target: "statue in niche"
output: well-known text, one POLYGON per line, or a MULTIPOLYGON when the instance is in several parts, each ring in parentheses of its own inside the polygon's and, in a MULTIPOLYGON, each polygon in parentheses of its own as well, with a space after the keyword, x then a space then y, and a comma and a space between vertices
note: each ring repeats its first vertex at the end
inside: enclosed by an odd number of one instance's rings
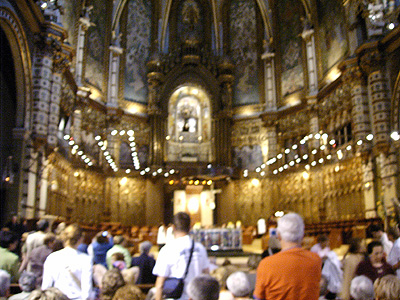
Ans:
POLYGON ((181 30, 183 40, 198 40, 200 36, 199 33, 200 25, 200 9, 196 1, 192 0, 188 0, 183 3, 181 14, 182 26, 182 32, 181 30))
POLYGON ((195 108, 189 105, 186 105, 181 108, 179 115, 179 119, 180 126, 179 126, 182 132, 188 132, 193 133, 197 131, 197 120, 195 110, 195 108))
POLYGON ((197 4, 194 0, 188 0, 183 4, 182 13, 182 20, 184 24, 187 24, 190 30, 194 30, 195 27, 199 21, 200 17, 200 13, 199 8, 197 4))
POLYGON ((301 19, 300 20, 302 24, 303 30, 304 32, 312 29, 313 27, 311 22, 307 17, 303 16, 299 18, 301 19))

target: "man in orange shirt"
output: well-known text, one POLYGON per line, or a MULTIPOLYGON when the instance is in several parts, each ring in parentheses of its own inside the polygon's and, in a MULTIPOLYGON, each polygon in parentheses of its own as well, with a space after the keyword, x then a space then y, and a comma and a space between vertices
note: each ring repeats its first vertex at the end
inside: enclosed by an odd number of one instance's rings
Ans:
POLYGON ((293 213, 288 213, 278 220, 277 232, 281 245, 282 250, 278 253, 263 259, 260 263, 257 270, 256 284, 254 294, 254 298, 260 300, 318 300, 319 296, 319 284, 321 276, 322 261, 318 255, 302 248, 301 245, 304 235, 304 222, 300 215, 293 213))

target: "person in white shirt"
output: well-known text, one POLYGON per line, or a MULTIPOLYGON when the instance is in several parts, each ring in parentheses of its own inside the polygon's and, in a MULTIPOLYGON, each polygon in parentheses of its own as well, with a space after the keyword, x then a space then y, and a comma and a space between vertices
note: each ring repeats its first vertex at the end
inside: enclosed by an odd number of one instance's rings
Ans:
POLYGON ((51 253, 47 258, 44 264, 43 279, 41 288, 44 290, 50 287, 56 287, 70 299, 73 300, 85 300, 90 299, 92 288, 92 260, 88 255, 77 250, 77 246, 81 243, 83 238, 81 230, 77 224, 71 224, 63 232, 63 237, 65 248, 61 250, 51 253))
MULTIPOLYGON (((395 270, 397 277, 400 278, 400 237, 398 237, 393 246, 387 258, 387 262, 392 266, 393 270, 395 270)), ((400 236, 400 223, 398 223, 396 228, 398 236, 400 236)))
POLYGON ((3 270, 0 269, 0 300, 7 299, 10 293, 10 289, 11 277, 7 271, 3 270))
POLYGON ((380 225, 372 224, 369 228, 370 231, 374 239, 381 242, 383 246, 384 253, 388 256, 393 246, 393 242, 389 240, 389 239, 386 233, 385 233, 380 225))
MULTIPOLYGON (((192 245, 192 240, 189 236, 190 226, 191 223, 189 214, 183 212, 179 212, 174 217, 174 233, 175 239, 169 242, 160 250, 153 272, 157 277, 155 285, 156 290, 155 295, 155 300, 162 300, 163 296, 163 285, 167 277, 183 278, 189 258, 192 245)), ((182 295, 180 299, 185 300, 189 299, 186 288, 191 279, 203 273, 208 274, 209 272, 209 262, 206 250, 202 244, 195 242, 192 257, 185 280, 185 287, 182 295)))
POLYGON ((157 244, 159 248, 159 251, 166 243, 166 225, 165 227, 162 223, 158 229, 157 240, 157 244))
POLYGON ((343 273, 341 263, 337 255, 334 251, 330 251, 326 256, 325 262, 324 262, 322 270, 322 275, 324 275, 327 280, 328 284, 327 286, 328 292, 325 297, 327 299, 336 299, 336 296, 341 290, 343 279, 343 273))
POLYGON ((167 227, 166 232, 166 238, 165 242, 168 243, 170 241, 174 240, 174 228, 172 224, 171 224, 167 227))
POLYGON ((36 225, 37 227, 37 231, 32 233, 27 236, 26 243, 25 242, 27 254, 25 255, 28 257, 31 251, 36 248, 43 245, 44 243, 44 239, 46 234, 49 230, 49 223, 47 220, 43 219, 38 221, 36 225))
POLYGON ((327 258, 326 257, 331 250, 329 246, 329 240, 328 236, 327 236, 323 234, 323 235, 318 236, 317 240, 317 244, 311 247, 310 251, 318 254, 323 260, 327 258))

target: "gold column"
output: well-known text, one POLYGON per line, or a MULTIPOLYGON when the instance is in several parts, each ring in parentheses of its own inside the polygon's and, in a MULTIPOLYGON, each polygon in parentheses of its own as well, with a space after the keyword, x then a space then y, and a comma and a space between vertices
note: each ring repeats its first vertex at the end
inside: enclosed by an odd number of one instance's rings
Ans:
POLYGON ((169 112, 163 112, 160 106, 159 91, 160 86, 163 80, 163 75, 161 71, 161 63, 158 57, 156 57, 147 63, 149 71, 147 75, 149 87, 148 112, 151 129, 149 161, 150 165, 161 166, 164 161, 164 153, 166 129, 167 119, 165 115, 169 112))
POLYGON ((394 215, 393 208, 393 199, 398 199, 397 184, 397 157, 394 149, 391 149, 390 140, 390 99, 388 83, 388 79, 386 73, 385 56, 379 51, 377 42, 371 42, 359 50, 361 66, 368 76, 368 86, 370 93, 370 105, 372 113, 372 129, 374 137, 373 142, 373 152, 376 159, 376 165, 377 177, 381 179, 381 187, 377 192, 377 203, 381 204, 380 214, 387 222, 387 217, 394 215))
POLYGON ((343 73, 343 79, 345 84, 350 86, 351 99, 352 103, 352 111, 353 133, 356 151, 362 158, 362 165, 363 187, 361 193, 363 197, 364 209, 364 218, 371 218, 376 217, 376 192, 377 186, 375 180, 374 170, 375 166, 371 151, 372 143, 366 139, 367 135, 371 133, 370 107, 369 105, 367 79, 366 80, 365 74, 358 64, 358 58, 354 58, 346 61, 341 64, 340 67, 343 73), (362 141, 362 143, 357 143, 358 141, 362 141))

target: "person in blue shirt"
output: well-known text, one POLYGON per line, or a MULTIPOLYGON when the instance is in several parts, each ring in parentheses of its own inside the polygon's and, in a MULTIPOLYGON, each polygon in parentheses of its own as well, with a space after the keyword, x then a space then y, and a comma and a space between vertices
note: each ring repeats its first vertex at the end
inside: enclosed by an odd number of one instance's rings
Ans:
POLYGON ((104 232, 99 232, 95 237, 91 244, 88 248, 88 252, 91 257, 92 255, 93 261, 93 265, 97 264, 101 264, 107 268, 106 257, 107 251, 113 247, 113 240, 112 235, 107 232, 108 231, 102 231, 104 232))

